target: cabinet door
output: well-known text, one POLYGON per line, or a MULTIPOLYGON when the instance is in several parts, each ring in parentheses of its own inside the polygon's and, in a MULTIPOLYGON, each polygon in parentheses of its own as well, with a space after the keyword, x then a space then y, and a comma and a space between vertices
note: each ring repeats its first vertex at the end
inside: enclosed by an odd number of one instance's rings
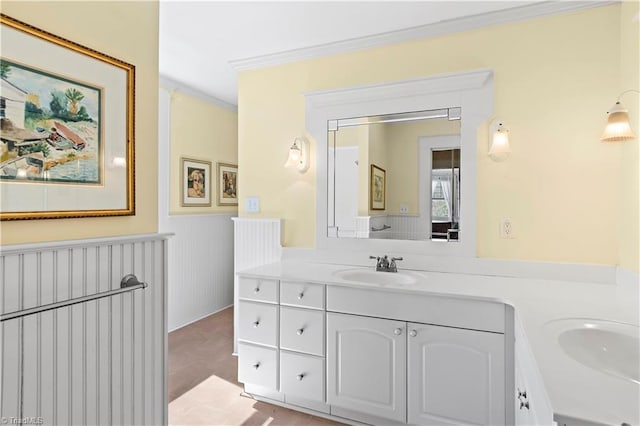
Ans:
POLYGON ((327 327, 328 349, 327 353, 328 371, 328 390, 327 395, 328 403, 332 405, 358 411, 383 418, 406 422, 406 322, 342 314, 327 313, 327 327))
POLYGON ((421 324, 409 323, 407 327, 408 337, 408 422, 412 424, 451 424, 496 425, 505 423, 505 405, 504 338, 503 334, 421 324))
POLYGON ((539 371, 534 357, 520 321, 516 317, 514 330, 515 338, 515 347, 514 351, 515 363, 515 393, 513 402, 515 403, 515 425, 551 425, 554 423, 553 416, 553 410, 547 395, 541 375, 539 371))

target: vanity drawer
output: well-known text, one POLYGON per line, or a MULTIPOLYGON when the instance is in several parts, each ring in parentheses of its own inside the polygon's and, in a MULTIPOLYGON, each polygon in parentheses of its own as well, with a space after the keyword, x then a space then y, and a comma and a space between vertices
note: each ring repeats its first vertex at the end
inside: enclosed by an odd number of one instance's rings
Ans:
POLYGON ((280 348, 285 349, 309 353, 321 356, 324 356, 325 327, 325 312, 316 310, 298 308, 282 306, 280 309, 280 348))
POLYGON ((239 303, 239 330, 238 339, 245 341, 273 346, 277 346, 278 318, 278 306, 270 304, 240 300, 239 303))
POLYGON ((281 304, 321 309, 324 309, 325 305, 325 286, 321 284, 315 284, 299 282, 292 282, 284 281, 280 283, 281 304))
POLYGON ((324 402, 325 394, 325 359, 313 356, 293 353, 281 351, 280 358, 280 391, 293 397, 316 401, 324 402))
POLYGON ((327 291, 327 311, 368 316, 393 319, 406 321, 502 333, 505 331, 505 307, 503 303, 433 295, 426 295, 381 291, 372 291, 367 289, 333 286, 328 286, 327 291))
POLYGON ((274 280, 253 278, 247 278, 239 277, 239 299, 243 299, 277 303, 278 301, 278 281, 274 280))
POLYGON ((257 346, 241 342, 238 342, 238 381, 242 383, 247 383, 277 390, 278 364, 277 349, 257 346))

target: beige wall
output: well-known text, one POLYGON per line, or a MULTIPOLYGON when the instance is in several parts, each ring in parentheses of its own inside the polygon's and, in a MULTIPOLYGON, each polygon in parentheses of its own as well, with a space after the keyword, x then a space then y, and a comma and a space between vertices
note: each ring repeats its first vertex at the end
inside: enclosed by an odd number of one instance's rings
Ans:
MULTIPOLYGON (((639 145, 640 141, 637 136, 634 140, 623 144, 621 148, 621 162, 620 205, 618 219, 618 225, 620 265, 632 270, 640 271, 640 177, 639 171, 640 155, 639 145)), ((621 59, 620 64, 621 68, 619 92, 630 89, 640 90, 640 79, 638 73, 640 66, 640 49, 637 44, 640 39, 640 25, 638 18, 640 11, 640 1, 624 2, 621 8, 620 23, 621 41, 620 45, 621 59)), ((624 96, 621 101, 624 106, 629 109, 630 123, 636 134, 640 135, 640 93, 629 93, 624 96)), ((616 100, 612 97, 610 104, 616 100)))
MULTIPOLYGON (((240 209, 241 216, 280 217, 284 219, 284 242, 285 246, 310 247, 315 246, 316 172, 315 163, 303 176, 289 172, 281 166, 288 146, 295 136, 304 133, 305 105, 304 92, 484 68, 494 69, 495 113, 510 125, 513 154, 507 162, 495 163, 487 157, 487 127, 478 130, 477 229, 477 252, 480 257, 611 264, 618 264, 620 240, 614 222, 621 203, 621 191, 632 192, 631 188, 619 189, 621 169, 633 167, 630 160, 622 160, 624 146, 599 143, 606 111, 619 92, 620 67, 621 9, 620 4, 399 44, 239 73, 239 161, 242 165, 240 197, 257 194, 262 200, 262 213, 250 216, 240 209), (499 239, 498 226, 501 217, 511 217, 516 239, 499 239)), ((637 50, 638 38, 624 43, 637 50)), ((630 73, 637 82, 637 68, 630 73)), ((316 144, 312 140, 312 164, 316 144)), ((637 216, 624 220, 637 222, 637 216)))
POLYGON ((20 221, 0 223, 1 244, 24 243, 157 232, 157 188, 158 92, 158 2, 42 2, 2 1, 2 13, 47 31, 135 65, 136 71, 135 149, 136 161, 136 215, 123 217, 20 221))
POLYGON ((216 202, 217 186, 216 162, 238 165, 237 143, 238 135, 237 118, 237 112, 214 105, 178 91, 173 91, 171 95, 171 129, 170 180, 172 184, 170 190, 170 214, 234 213, 239 209, 235 206, 217 206, 216 202), (182 157, 192 159, 208 161, 212 163, 211 199, 212 203, 211 207, 182 207, 180 195, 181 175, 181 161, 182 157))

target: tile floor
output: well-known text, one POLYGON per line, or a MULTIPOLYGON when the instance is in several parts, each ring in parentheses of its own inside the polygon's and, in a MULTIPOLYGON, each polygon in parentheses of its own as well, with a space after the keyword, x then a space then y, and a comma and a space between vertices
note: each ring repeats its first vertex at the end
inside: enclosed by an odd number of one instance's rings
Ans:
POLYGON ((169 394, 168 425, 247 425, 285 425, 308 426, 328 426, 341 424, 329 420, 265 403, 241 396, 242 385, 237 382, 237 359, 233 355, 233 308, 231 307, 173 332, 169 333, 168 378, 169 394))

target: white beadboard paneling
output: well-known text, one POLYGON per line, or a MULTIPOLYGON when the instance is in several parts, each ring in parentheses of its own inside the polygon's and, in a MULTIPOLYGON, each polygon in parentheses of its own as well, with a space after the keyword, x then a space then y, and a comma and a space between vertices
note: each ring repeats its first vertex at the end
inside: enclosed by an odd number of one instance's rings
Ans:
MULTIPOLYGON (((282 239, 281 223, 281 219, 272 219, 234 218, 234 271, 239 271, 264 264, 279 261, 281 258, 282 250, 281 237, 282 239)), ((238 310, 234 308, 234 353, 237 353, 238 310)), ((238 305, 237 294, 238 279, 236 275, 234 278, 234 297, 233 302, 236 307, 238 305)))
POLYGON ((232 215, 219 215, 194 215, 170 216, 166 222, 166 231, 174 234, 169 247, 168 319, 169 332, 229 306, 233 303, 233 258, 234 248, 232 215))
POLYGON ((43 424, 166 424, 166 305, 166 237, 161 235, 115 238, 3 247, 0 259, 3 300, 1 310, 3 314, 119 288, 122 276, 134 272, 148 287, 105 298, 2 321, 0 326, 2 343, 2 374, 0 378, 0 417, 5 418, 41 417, 43 424))

